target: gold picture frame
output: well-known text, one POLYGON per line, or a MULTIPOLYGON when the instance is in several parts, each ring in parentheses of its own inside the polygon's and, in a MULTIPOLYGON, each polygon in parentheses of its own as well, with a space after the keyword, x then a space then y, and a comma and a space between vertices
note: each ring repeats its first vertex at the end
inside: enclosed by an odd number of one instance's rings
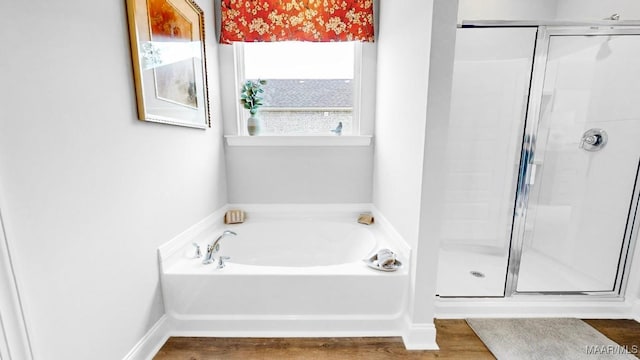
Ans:
POLYGON ((210 126, 210 121, 204 37, 204 26, 203 11, 193 0, 126 0, 138 114, 139 120, 205 129, 210 126))

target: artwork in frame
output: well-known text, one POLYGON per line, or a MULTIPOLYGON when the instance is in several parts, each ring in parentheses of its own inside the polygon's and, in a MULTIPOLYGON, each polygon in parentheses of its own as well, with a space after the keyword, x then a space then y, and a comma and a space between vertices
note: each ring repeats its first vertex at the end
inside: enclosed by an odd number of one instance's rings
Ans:
POLYGON ((204 32, 203 13, 199 6, 191 0, 127 0, 127 5, 138 114, 140 120, 200 128, 210 127, 210 122, 204 42, 204 32))

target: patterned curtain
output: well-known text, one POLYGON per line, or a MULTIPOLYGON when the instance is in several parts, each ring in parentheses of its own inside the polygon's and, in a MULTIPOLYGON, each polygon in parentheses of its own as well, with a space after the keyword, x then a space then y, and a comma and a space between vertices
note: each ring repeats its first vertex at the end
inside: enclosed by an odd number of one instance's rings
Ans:
POLYGON ((221 0, 222 14, 222 25, 220 42, 227 44, 237 41, 244 42, 295 41, 327 42, 332 41, 374 41, 373 16, 373 0, 221 0))

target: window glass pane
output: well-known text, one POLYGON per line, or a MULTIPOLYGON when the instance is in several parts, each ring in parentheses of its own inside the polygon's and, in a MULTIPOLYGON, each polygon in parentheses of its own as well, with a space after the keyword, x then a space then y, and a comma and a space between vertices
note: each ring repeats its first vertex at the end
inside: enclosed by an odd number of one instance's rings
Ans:
POLYGON ((262 79, 268 81, 264 88, 264 106, 260 108, 259 115, 263 122, 262 134, 287 135, 304 134, 333 135, 332 129, 336 129, 341 122, 341 134, 352 134, 353 110, 355 43, 314 43, 292 42, 276 42, 272 43, 244 43, 244 78, 253 80, 262 79))
POLYGON ((245 65, 245 76, 250 79, 255 78, 290 79, 353 79, 354 69, 354 42, 319 43, 303 42, 262 42, 260 43, 244 43, 245 65))

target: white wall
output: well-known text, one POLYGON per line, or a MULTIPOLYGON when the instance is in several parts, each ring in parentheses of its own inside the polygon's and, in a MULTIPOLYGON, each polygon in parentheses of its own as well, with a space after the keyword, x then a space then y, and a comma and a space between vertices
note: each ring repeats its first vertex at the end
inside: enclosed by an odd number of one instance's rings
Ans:
POLYGON ((528 0, 459 0, 458 22, 465 20, 554 20, 587 21, 601 20, 610 16, 615 13, 619 14, 622 20, 640 20, 640 2, 633 0, 538 0, 534 1, 528 0))
POLYGON ((558 0, 557 15, 557 19, 562 20, 601 20, 610 16, 616 13, 620 15, 620 20, 640 20, 640 1, 634 0, 609 0, 605 1, 599 0, 558 0))
POLYGON ((419 222, 419 242, 415 256, 420 260, 416 265, 415 285, 416 291, 412 307, 414 323, 425 322, 433 318, 434 311, 439 247, 443 237, 442 227, 446 206, 443 190, 447 179, 445 160, 442 155, 446 150, 449 141, 448 132, 451 127, 450 111, 456 35, 456 16, 458 8, 458 1, 446 0, 434 0, 429 67, 429 75, 423 167, 424 173, 421 184, 421 208, 419 222))
MULTIPOLYGON (((412 309, 408 313, 408 327, 412 327, 416 288, 416 264, 423 261, 416 256, 421 206, 420 202, 423 171, 423 155, 425 132, 428 80, 433 0, 380 0, 380 18, 378 30, 378 63, 375 135, 376 144, 374 154, 373 189, 373 204, 387 219, 412 248, 411 271, 411 283, 409 291, 409 297, 412 309)), ((425 343, 426 347, 432 347, 435 339, 435 330, 432 319, 420 319, 426 324, 423 336, 406 336, 404 346, 410 346, 414 343, 425 343)), ((431 296, 435 295, 435 287, 431 296)))
POLYGON ((443 174, 438 169, 440 152, 445 149, 453 67, 457 7, 458 2, 449 0, 411 1, 383 0, 381 4, 378 51, 378 92, 376 114, 376 145, 374 161, 374 204, 413 248, 412 270, 412 286, 410 290, 409 328, 404 344, 421 348, 432 346, 428 343, 436 338, 433 322, 440 217, 444 204, 440 196, 443 174))
POLYGON ((53 2, 34 1, 3 1, 0 6, 5 31, 0 32, 0 40, 4 47, 0 62, 2 85, 0 89, 0 193, 2 211, 36 359, 122 359, 164 313, 160 290, 156 248, 226 203, 226 192, 218 79, 217 48, 213 34, 212 3, 197 1, 205 12, 208 38, 208 63, 213 129, 202 130, 137 121, 125 1, 88 2, 77 0, 53 2))
POLYGON ((230 203, 371 203, 372 190, 371 182, 373 150, 373 146, 341 147, 226 147, 230 203))
MULTIPOLYGON (((559 0, 537 0, 533 1, 529 0, 459 0, 458 22, 465 20, 551 20, 555 19, 557 6, 559 0)), ((576 0, 576 2, 583 2, 580 0, 576 0)))
MULTIPOLYGON (((381 5, 379 29, 376 117, 375 132, 376 144, 374 160, 373 193, 373 201, 378 210, 384 215, 415 251, 418 245, 421 187, 423 172, 423 155, 426 115, 432 12, 433 1, 411 0, 382 0, 381 5)), ((416 263, 423 260, 416 258, 414 250, 412 264, 412 282, 415 282, 415 273, 416 263)), ((415 295, 415 283, 410 291, 410 299, 415 295)), ((424 322, 431 323, 433 319, 428 319, 424 322)))
POLYGON ((378 59, 375 140, 373 188, 373 203, 389 220, 413 248, 417 244, 418 224, 422 174, 422 166, 428 78, 432 1, 408 0, 397 1, 389 0, 382 0, 378 33, 378 59))

